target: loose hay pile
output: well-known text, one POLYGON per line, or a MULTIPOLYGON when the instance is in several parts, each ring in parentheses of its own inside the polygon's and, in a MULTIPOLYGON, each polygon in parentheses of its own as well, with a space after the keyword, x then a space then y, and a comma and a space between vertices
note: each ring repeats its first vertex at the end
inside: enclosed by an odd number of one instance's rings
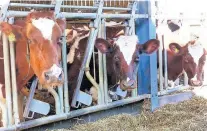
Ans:
POLYGON ((162 130, 177 131, 187 131, 191 130, 202 131, 207 130, 207 100, 202 98, 195 97, 192 99, 175 105, 173 104, 164 106, 164 107, 152 113, 148 110, 150 106, 148 101, 146 101, 143 107, 143 112, 138 116, 133 116, 126 114, 125 114, 114 116, 100 120, 96 122, 74 126, 72 129, 67 129, 57 130, 60 131, 114 131, 158 131, 162 130))

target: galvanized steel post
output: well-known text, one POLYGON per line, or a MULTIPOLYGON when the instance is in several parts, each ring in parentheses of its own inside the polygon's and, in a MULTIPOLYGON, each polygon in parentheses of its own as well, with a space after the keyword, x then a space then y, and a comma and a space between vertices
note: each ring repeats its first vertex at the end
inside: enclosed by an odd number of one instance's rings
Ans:
MULTIPOLYGON (((98 65, 99 69, 99 85, 100 93, 101 97, 100 95, 101 99, 101 104, 104 104, 104 92, 103 77, 103 55, 99 50, 98 52, 98 61, 99 65, 98 63, 99 67, 98 65)), ((98 34, 98 37, 101 38, 102 36, 102 27, 100 23, 98 34)))
MULTIPOLYGON (((109 100, 108 95, 108 84, 107 73, 107 69, 106 62, 107 64, 106 58, 106 54, 103 54, 103 76, 104 80, 103 83, 104 87, 103 85, 104 93, 104 100, 106 105, 108 102, 108 98, 109 100)), ((101 37, 104 39, 106 39, 106 32, 105 19, 102 19, 101 25, 101 29, 102 35, 101 37)))
MULTIPOLYGON (((157 78, 157 52, 153 52, 155 53, 151 54, 150 59, 150 81, 151 85, 150 83, 151 89, 151 111, 153 111, 157 108, 159 107, 158 91, 157 78)), ((155 39, 156 37, 156 32, 155 19, 153 16, 152 18, 152 14, 155 13, 155 1, 148 1, 148 12, 149 16, 151 16, 149 19, 148 18, 149 26, 149 39, 155 39)))
POLYGON ((12 118, 13 120, 12 111, 12 105, 11 90, 11 85, 10 81, 11 83, 10 70, 9 54, 9 46, 8 42, 7 37, 4 33, 3 35, 3 48, 4 64, 4 73, 5 81, 6 95, 6 99, 8 114, 8 125, 12 125, 12 118))
MULTIPOLYGON (((10 43, 9 45, 10 49, 10 53, 11 69, 11 74, 12 86, 13 102, 13 106, 14 118, 15 124, 18 124, 20 121, 19 115, 18 102, 18 93, 17 89, 16 74, 16 68, 15 64, 16 66, 15 57, 15 48, 14 43, 10 41, 9 43, 10 43)), ((14 23, 14 18, 9 18, 9 23, 12 24, 14 23)))
POLYGON ((68 113, 70 110, 69 101, 69 97, 73 97, 71 96, 69 96, 68 89, 68 78, 67 74, 68 76, 67 71, 67 48, 66 39, 65 32, 63 33, 62 46, 62 61, 64 76, 64 80, 65 78, 63 86, 64 88, 64 109, 65 113, 68 113))

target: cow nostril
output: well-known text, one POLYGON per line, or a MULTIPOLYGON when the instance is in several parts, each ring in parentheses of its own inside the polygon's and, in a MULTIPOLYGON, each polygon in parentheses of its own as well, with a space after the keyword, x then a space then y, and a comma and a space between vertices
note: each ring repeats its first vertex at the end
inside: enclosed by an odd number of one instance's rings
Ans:
POLYGON ((46 80, 49 80, 49 76, 47 72, 45 72, 44 75, 46 80))

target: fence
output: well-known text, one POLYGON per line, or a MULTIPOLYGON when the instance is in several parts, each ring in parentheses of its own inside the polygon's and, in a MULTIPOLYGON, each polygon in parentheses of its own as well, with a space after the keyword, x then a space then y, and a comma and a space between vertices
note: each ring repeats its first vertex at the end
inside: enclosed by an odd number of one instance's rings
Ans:
MULTIPOLYGON (((10 46, 10 56, 12 65, 11 69, 12 81, 12 85, 9 85, 10 81, 11 80, 7 79, 6 85, 7 101, 6 105, 1 105, 2 109, 3 119, 3 126, 0 130, 20 130, 30 128, 36 126, 42 125, 48 123, 71 118, 73 117, 111 108, 133 102, 150 97, 150 94, 142 95, 137 95, 137 89, 134 90, 131 97, 126 99, 120 100, 113 102, 108 102, 108 90, 106 66, 106 57, 98 52, 99 62, 99 83, 94 79, 90 73, 84 70, 85 68, 89 68, 89 64, 93 51, 95 39, 99 32, 99 36, 104 38, 106 34, 104 31, 106 27, 104 26, 105 20, 110 19, 118 19, 126 21, 124 26, 126 27, 126 33, 130 35, 135 34, 135 19, 144 19, 148 18, 148 14, 143 13, 137 14, 137 10, 138 2, 134 1, 86 1, 80 1, 6 1, 9 3, 4 3, 1 9, 2 16, 1 21, 5 21, 8 17, 13 24, 13 17, 16 19, 25 17, 29 13, 31 9, 40 10, 49 10, 54 9, 57 18, 63 16, 67 19, 86 19, 86 23, 87 23, 91 25, 89 39, 79 75, 77 82, 78 83, 75 92, 71 106, 76 108, 77 102, 80 103, 77 99, 80 89, 83 73, 85 72, 90 82, 99 90, 98 97, 98 105, 77 110, 73 111, 70 111, 70 107, 68 101, 69 96, 68 95, 68 88, 67 81, 65 81, 63 87, 59 87, 58 91, 51 89, 48 90, 53 96, 55 100, 56 115, 48 116, 43 118, 39 118, 34 120, 30 120, 25 122, 20 122, 20 117, 18 105, 18 97, 16 87, 16 80, 14 71, 15 67, 15 60, 13 44, 9 44, 10 46), (14 118, 15 123, 11 122, 14 118), (10 105, 13 101, 13 107, 10 105), (91 22, 88 23, 87 19, 91 22), (99 27, 103 27, 100 30, 99 27), (122 12, 118 14, 117 12, 122 12), (14 112, 14 115, 11 113, 14 112)), ((27 99, 26 107, 25 108, 24 117, 30 118, 28 115, 30 110, 31 104, 35 101, 33 97, 37 81, 34 80, 32 85, 30 89, 30 95, 27 99)), ((7 43, 7 39, 4 34, 3 41, 4 39, 4 57, 5 63, 5 70, 5 74, 6 78, 9 78, 10 73, 9 70, 9 57, 7 43)), ((64 35, 62 43, 62 64, 66 78, 71 76, 67 76, 66 49, 66 41, 64 35)), ((146 3, 145 8, 148 8, 146 3)), ((67 21, 73 23, 73 21, 67 21)))
MULTIPOLYGON (((162 46, 159 51, 159 61, 160 67, 164 64, 165 66, 165 70, 164 81, 160 76, 159 82, 160 84, 160 89, 158 92, 157 83, 157 58, 155 53, 150 56, 140 56, 140 59, 138 75, 138 89, 133 90, 131 97, 126 99, 110 102, 108 98, 108 89, 106 65, 106 56, 98 52, 99 66, 98 73, 99 71, 99 83, 88 70, 84 70, 90 68, 89 63, 91 60, 91 56, 95 54, 94 47, 96 36, 104 38, 106 37, 105 24, 107 20, 116 20, 123 21, 125 28, 126 34, 131 35, 136 33, 139 37, 140 43, 144 43, 148 39, 157 37, 156 36, 155 20, 161 20, 168 17, 160 14, 156 14, 156 6, 154 1, 109 1, 95 0, 91 1, 83 0, 77 1, 73 0, 67 1, 63 1, 59 0, 55 1, 24 1, 8 1, 1 6, 1 21, 5 21, 8 17, 11 23, 13 23, 13 18, 24 18, 29 13, 31 9, 40 10, 54 10, 57 18, 64 16, 67 20, 68 24, 66 28, 70 28, 70 25, 76 23, 85 23, 90 25, 90 32, 89 39, 81 67, 73 100, 71 105, 69 105, 69 101, 68 84, 65 80, 63 87, 58 87, 58 92, 52 89, 48 90, 53 96, 55 100, 55 107, 56 115, 49 116, 23 122, 20 122, 20 117, 18 105, 18 97, 16 85, 15 63, 14 48, 12 43, 8 44, 6 36, 3 34, 4 56, 4 60, 5 74, 5 78, 9 78, 11 73, 11 79, 6 79, 6 104, 0 103, 2 111, 2 116, 3 126, 0 130, 8 131, 11 130, 19 130, 26 129, 57 121, 69 119, 78 116, 112 108, 130 103, 136 102, 146 98, 151 98, 152 110, 156 109, 159 105, 158 96, 163 95, 187 86, 186 80, 184 86, 179 86, 169 90, 167 87, 167 65, 166 63, 167 59, 165 50, 165 57, 162 57, 162 46), (70 111, 70 106, 76 108, 78 103, 79 106, 82 101, 78 101, 78 97, 84 72, 88 79, 98 91, 98 104, 94 106, 84 108, 73 111, 70 111), (162 64, 162 59, 165 59, 165 63, 162 64), (11 72, 9 66, 11 61, 11 72), (15 123, 11 122, 14 118, 15 123), (10 48, 10 56, 8 50, 10 48), (161 83, 165 83, 164 87, 161 83), (12 85, 9 85, 11 81, 12 85)), ((67 80, 67 76, 66 47, 66 37, 64 34, 62 41, 62 67, 63 65, 65 79, 67 80)), ((27 100, 24 117, 28 117, 31 101, 34 101, 33 96, 37 82, 35 80, 30 90, 30 95, 27 100)), ((169 18, 179 19, 182 17, 173 16, 169 18)), ((158 69, 161 76, 162 72, 162 68, 158 69)), ((162 38, 158 35, 158 37, 162 43, 162 38)), ((47 103, 43 106, 47 107, 47 103)))

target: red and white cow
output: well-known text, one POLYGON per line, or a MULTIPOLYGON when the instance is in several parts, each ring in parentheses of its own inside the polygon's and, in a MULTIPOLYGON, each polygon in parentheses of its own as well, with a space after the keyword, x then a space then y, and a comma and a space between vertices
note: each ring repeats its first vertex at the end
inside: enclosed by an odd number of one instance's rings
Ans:
MULTIPOLYGON (((124 91, 129 90, 133 90, 131 89, 137 88, 137 82, 135 77, 134 79, 134 72, 137 62, 137 52, 150 54, 157 50, 159 47, 159 41, 155 39, 152 39, 148 41, 144 44, 138 44, 139 42, 138 37, 134 35, 135 36, 126 36, 121 33, 124 28, 124 27, 110 27, 106 28, 106 34, 107 40, 101 39, 102 38, 97 38, 95 42, 95 47, 102 53, 106 54, 107 63, 107 67, 108 83, 112 85, 116 85, 118 81, 120 85, 120 89, 124 91)), ((80 69, 81 65, 84 55, 87 43, 88 37, 88 33, 83 33, 86 35, 79 36, 76 38, 72 44, 76 44, 73 52, 76 54, 72 55, 72 61, 67 61, 71 64, 68 70, 68 76, 70 76, 68 80, 69 84, 69 92, 71 97, 76 86, 76 82, 78 77, 78 70, 80 69), (78 45, 77 43, 78 40, 78 45)), ((89 81, 84 76, 82 84, 89 81)), ((83 88, 87 88, 85 83, 81 88, 84 92, 83 88)), ((90 90, 90 85, 88 90, 90 90)), ((74 45, 70 45, 71 47, 74 45)), ((69 57, 71 57, 71 56, 70 54, 69 57)))
POLYGON ((202 85, 203 80, 202 76, 206 59, 206 50, 203 44, 199 41, 199 37, 198 35, 194 33, 190 33, 190 31, 189 27, 180 27, 171 21, 168 21, 168 28, 165 28, 165 30, 159 30, 158 28, 158 31, 167 31, 165 32, 159 32, 159 34, 164 34, 165 39, 164 42, 165 46, 167 49, 167 62, 168 68, 167 66, 168 74, 168 79, 172 81, 175 81, 183 72, 184 71, 186 72, 189 79, 189 84, 192 85, 197 86, 202 85))
MULTIPOLYGON (((9 24, 6 22, 2 22, 0 25, 0 30, 8 36, 11 41, 15 42, 16 46, 16 65, 17 83, 18 91, 22 92, 24 95, 28 95, 24 87, 31 78, 35 75, 38 77, 40 84, 44 85, 44 87, 48 88, 52 88, 52 86, 57 86, 62 84, 64 80, 64 77, 62 69, 60 65, 61 57, 61 48, 59 44, 59 40, 64 30, 66 25, 65 20, 59 19, 55 19, 54 12, 50 12, 44 11, 40 12, 36 11, 28 14, 25 20, 21 22, 19 21, 13 25, 9 24), (28 62, 26 56, 29 55, 30 59, 28 62), (29 54, 27 54, 27 46, 29 49, 29 54)), ((3 59, 0 59, 0 65, 1 69, 0 82, 3 86, 1 88, 2 95, 0 96, 2 100, 5 98, 4 73, 4 68, 3 59)), ((0 53, 3 57, 3 48, 0 48, 0 53)))

